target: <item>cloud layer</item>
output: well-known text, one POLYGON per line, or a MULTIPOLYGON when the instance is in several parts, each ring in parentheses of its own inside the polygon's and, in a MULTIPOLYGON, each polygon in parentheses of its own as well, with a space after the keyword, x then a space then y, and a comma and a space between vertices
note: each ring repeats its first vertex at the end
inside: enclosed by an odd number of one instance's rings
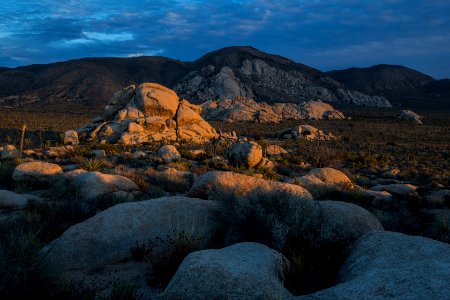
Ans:
POLYGON ((159 0, 133 0, 129 1, 107 0, 75 0, 57 1, 5 0, 0 15, 0 66, 15 66, 36 63, 45 63, 76 58, 108 56, 129 57, 144 55, 162 55, 181 60, 192 60, 209 51, 232 45, 250 45, 267 52, 279 54, 322 70, 338 69, 354 66, 367 66, 379 63, 400 64, 417 69, 438 78, 450 77, 450 2, 445 0, 382 0, 378 1, 362 0, 281 0, 277 1, 259 0, 234 0, 230 1, 184 0, 167 1, 159 0))

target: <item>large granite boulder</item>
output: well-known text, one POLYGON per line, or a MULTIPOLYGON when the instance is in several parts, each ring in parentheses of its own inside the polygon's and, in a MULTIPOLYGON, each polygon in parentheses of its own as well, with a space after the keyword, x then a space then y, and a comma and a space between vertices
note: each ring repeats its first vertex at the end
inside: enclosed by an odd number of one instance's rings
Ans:
POLYGON ((64 271, 78 270, 93 271, 104 266, 119 263, 132 258, 132 248, 136 246, 151 249, 157 252, 166 251, 167 243, 157 244, 159 239, 177 239, 177 235, 183 231, 201 240, 202 245, 206 247, 210 245, 218 225, 217 221, 214 216, 218 209, 217 202, 177 196, 120 204, 113 206, 83 222, 69 228, 58 238, 42 249, 58 267, 64 271))
POLYGON ((163 299, 272 299, 276 297, 284 298, 292 295, 283 287, 280 276, 286 265, 286 260, 283 255, 261 244, 247 242, 233 245, 225 248, 197 251, 187 256, 170 282, 163 295, 163 299))
POLYGON ((450 280, 450 245, 423 237, 405 235, 400 233, 376 231, 367 234, 357 241, 350 250, 350 254, 344 263, 340 270, 336 286, 308 295, 296 297, 290 299, 398 299, 448 299, 450 295, 448 287, 450 280))

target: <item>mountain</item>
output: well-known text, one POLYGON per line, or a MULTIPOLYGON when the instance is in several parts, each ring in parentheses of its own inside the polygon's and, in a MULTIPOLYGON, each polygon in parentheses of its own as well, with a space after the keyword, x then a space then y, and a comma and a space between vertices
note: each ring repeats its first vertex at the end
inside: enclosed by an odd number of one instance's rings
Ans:
POLYGON ((429 93, 446 95, 447 82, 439 83, 430 77, 413 70, 398 66, 381 65, 366 69, 351 69, 326 73, 277 55, 268 54, 251 47, 228 47, 211 52, 192 62, 183 62, 163 57, 109 58, 87 58, 49 64, 28 66, 15 68, 0 68, 0 106, 11 107, 22 105, 50 108, 69 103, 88 108, 103 108, 111 94, 124 86, 145 82, 156 82, 176 90, 179 95, 197 103, 207 100, 243 97, 271 103, 278 102, 300 102, 319 99, 336 103, 378 106, 390 106, 385 96, 395 104, 412 98, 420 100, 429 93), (415 93, 420 90, 420 95, 415 93))
POLYGON ((50 103, 74 102, 84 106, 98 108, 103 107, 113 92, 118 90, 125 86, 142 82, 156 82, 171 85, 175 83, 176 79, 185 74, 188 70, 185 63, 162 57, 139 57, 137 58, 89 58, 42 65, 33 65, 6 70, 0 73, 0 105, 13 106, 31 104, 48 107, 50 103))
POLYGON ((207 54, 190 64, 191 71, 183 77, 179 81, 173 88, 182 96, 197 102, 201 102, 213 99, 221 99, 232 98, 240 96, 270 103, 279 102, 302 102, 306 100, 315 100, 320 99, 332 102, 351 104, 378 106, 391 106, 386 99, 379 97, 370 97, 359 92, 349 90, 342 84, 332 79, 322 72, 302 64, 297 63, 281 56, 268 54, 251 47, 228 47, 207 54))
POLYGON ((450 102, 450 87, 448 79, 442 80, 437 80, 429 76, 415 70, 401 66, 395 65, 387 65, 377 65, 366 68, 351 68, 343 70, 332 71, 325 73, 337 81, 351 89, 354 89, 370 95, 380 95, 385 97, 398 106, 404 106, 424 108, 431 106, 439 106, 443 104, 449 106, 450 102))

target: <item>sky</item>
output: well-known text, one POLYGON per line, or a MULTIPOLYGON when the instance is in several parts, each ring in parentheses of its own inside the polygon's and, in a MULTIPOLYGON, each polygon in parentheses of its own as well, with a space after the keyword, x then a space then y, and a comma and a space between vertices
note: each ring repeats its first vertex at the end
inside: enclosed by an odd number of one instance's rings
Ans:
POLYGON ((323 71, 353 67, 366 67, 381 63, 403 65, 420 71, 439 79, 450 77, 450 0, 331 0, 327 1, 315 0, 221 0, 175 0, 171 1, 155 0, 130 0, 126 1, 106 0, 2 0, 0 12, 0 66, 11 67, 40 63, 46 63, 86 57, 132 57, 146 55, 158 55, 186 61, 192 61, 209 52, 226 46, 249 45, 266 52, 280 55, 323 71))

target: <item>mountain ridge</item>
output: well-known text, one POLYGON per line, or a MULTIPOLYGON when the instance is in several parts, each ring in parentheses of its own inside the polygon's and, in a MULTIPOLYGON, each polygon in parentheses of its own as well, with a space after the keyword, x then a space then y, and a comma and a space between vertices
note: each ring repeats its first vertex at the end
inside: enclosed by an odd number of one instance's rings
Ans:
MULTIPOLYGON (((129 58, 104 57, 100 58, 84 58, 46 64, 37 64, 12 68, 0 68, 0 106, 6 107, 29 106, 52 107, 57 103, 77 103, 81 106, 97 108, 103 107, 113 92, 131 84, 138 84, 142 82, 155 82, 175 89, 180 96, 198 103, 216 98, 231 97, 240 97, 253 98, 258 101, 277 102, 298 102, 320 99, 334 103, 385 106, 388 102, 383 98, 377 96, 384 93, 364 93, 365 87, 352 88, 352 84, 336 78, 336 71, 324 72, 281 56, 260 51, 250 46, 233 46, 212 51, 191 62, 185 62, 161 56, 145 56, 129 58)), ((438 83, 430 88, 435 94, 441 87, 438 83)), ((447 84, 443 84, 444 91, 447 84)))

